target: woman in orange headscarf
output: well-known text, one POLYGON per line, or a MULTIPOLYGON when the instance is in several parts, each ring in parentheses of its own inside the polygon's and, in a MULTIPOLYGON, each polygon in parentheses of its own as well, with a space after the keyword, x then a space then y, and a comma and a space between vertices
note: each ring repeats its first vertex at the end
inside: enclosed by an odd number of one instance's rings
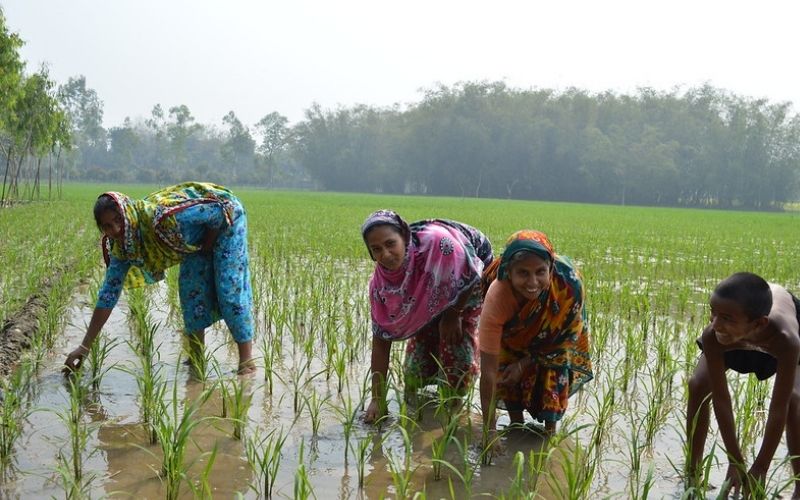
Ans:
POLYGON ((584 288, 579 274, 570 259, 556 254, 546 235, 538 231, 524 230, 515 233, 509 238, 504 253, 485 270, 484 277, 486 294, 479 326, 479 342, 481 353, 481 369, 480 392, 484 423, 491 433, 495 428, 495 406, 505 406, 512 424, 523 424, 523 411, 527 410, 533 418, 544 422, 547 432, 553 432, 568 406, 568 398, 593 377, 589 355, 589 338, 584 309, 584 288))

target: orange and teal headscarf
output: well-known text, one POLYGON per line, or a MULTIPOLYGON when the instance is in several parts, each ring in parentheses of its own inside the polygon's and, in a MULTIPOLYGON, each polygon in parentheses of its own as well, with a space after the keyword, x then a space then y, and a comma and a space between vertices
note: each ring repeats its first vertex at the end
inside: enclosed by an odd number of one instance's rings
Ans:
POLYGON ((508 265, 514 255, 521 251, 531 252, 550 262, 550 287, 536 298, 522 305, 512 319, 504 325, 499 358, 499 373, 523 358, 534 359, 523 372, 520 383, 510 386, 498 385, 498 399, 532 410, 536 418, 549 421, 559 420, 566 409, 568 397, 593 377, 590 355, 589 332, 584 305, 584 288, 580 274, 569 258, 556 254, 547 236, 538 231, 524 230, 516 232, 509 237, 503 254, 490 265, 483 277, 485 287, 495 278, 508 279, 508 265))
POLYGON ((219 203, 223 209, 228 225, 232 225, 235 198, 229 190, 221 186, 209 183, 189 182, 165 188, 155 192, 140 200, 135 200, 121 193, 110 191, 100 195, 110 197, 116 204, 124 220, 124 233, 122 245, 118 245, 110 238, 103 236, 102 245, 106 265, 112 255, 121 260, 129 261, 133 265, 126 278, 126 286, 137 287, 163 279, 165 270, 170 267, 181 262, 184 255, 197 251, 199 247, 184 242, 174 215, 182 210, 198 204, 209 203, 219 203))

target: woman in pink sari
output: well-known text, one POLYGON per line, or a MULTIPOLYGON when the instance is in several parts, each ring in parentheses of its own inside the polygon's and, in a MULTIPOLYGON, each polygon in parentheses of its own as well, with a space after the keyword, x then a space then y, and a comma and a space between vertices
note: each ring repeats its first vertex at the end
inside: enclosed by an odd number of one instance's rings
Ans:
POLYGON ((439 219, 423 220, 409 225, 393 211, 381 210, 370 215, 362 226, 362 235, 371 257, 376 263, 369 287, 373 336, 371 365, 372 379, 372 399, 363 418, 370 424, 386 414, 385 387, 392 341, 408 340, 404 369, 405 391, 407 398, 426 385, 436 383, 460 395, 467 388, 478 371, 478 355, 476 329, 482 302, 479 283, 483 269, 493 258, 490 241, 479 231, 467 225, 452 221, 439 219))

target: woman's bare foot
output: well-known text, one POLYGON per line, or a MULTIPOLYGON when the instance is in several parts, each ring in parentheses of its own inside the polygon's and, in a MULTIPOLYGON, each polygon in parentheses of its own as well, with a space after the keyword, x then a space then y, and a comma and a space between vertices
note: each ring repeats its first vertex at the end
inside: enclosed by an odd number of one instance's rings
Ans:
POLYGON ((249 374, 255 372, 256 367, 252 355, 252 341, 246 341, 248 342, 237 343, 239 358, 239 363, 237 373, 240 375, 249 374))
POLYGON ((256 369, 255 361, 251 358, 243 361, 240 360, 237 372, 238 375, 245 375, 255 373, 256 369))

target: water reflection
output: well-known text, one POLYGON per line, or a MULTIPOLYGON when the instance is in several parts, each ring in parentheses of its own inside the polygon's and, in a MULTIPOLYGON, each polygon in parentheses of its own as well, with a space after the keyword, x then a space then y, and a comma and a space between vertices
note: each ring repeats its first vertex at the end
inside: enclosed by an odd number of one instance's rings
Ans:
MULTIPOLYGON (((97 444, 106 457, 108 479, 104 484, 106 495, 120 495, 150 498, 163 498, 166 490, 159 476, 163 456, 160 445, 150 445, 145 426, 139 421, 122 423, 105 420, 101 406, 91 405, 101 424, 97 434, 97 444)), ((233 498, 238 493, 246 494, 253 479, 253 472, 245 458, 242 441, 232 438, 231 423, 219 419, 222 405, 219 390, 213 390, 210 396, 194 418, 203 419, 191 433, 185 456, 188 480, 197 485, 210 457, 210 451, 217 447, 209 479, 214 496, 218 495, 222 498, 233 498)), ((194 379, 186 369, 179 373, 183 389, 178 391, 184 408, 201 398, 208 385, 194 379)), ((191 496, 190 486, 184 481, 180 488, 182 496, 191 496)), ((167 398, 171 397, 172 389, 168 387, 167 398)))

